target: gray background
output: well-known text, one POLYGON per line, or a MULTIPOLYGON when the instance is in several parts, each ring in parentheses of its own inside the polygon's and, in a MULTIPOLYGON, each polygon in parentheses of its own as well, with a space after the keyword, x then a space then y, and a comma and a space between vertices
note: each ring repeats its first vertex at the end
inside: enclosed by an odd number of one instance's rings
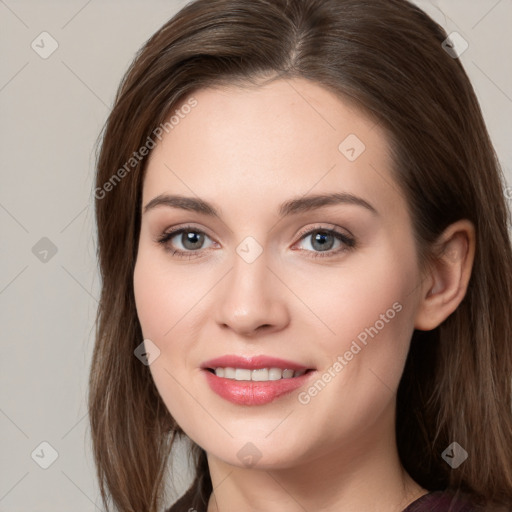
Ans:
MULTIPOLYGON (((92 196, 96 140, 109 112, 120 79, 140 46, 186 2, 178 0, 124 1, 74 0, 70 1, 0 0, 0 45, 3 64, 0 71, 2 185, 0 195, 1 254, 0 279, 0 304, 2 319, 2 354, 0 358, 0 512, 77 511, 101 510, 90 446, 86 401, 87 381, 93 344, 94 318, 99 294, 92 196), (30 46, 34 40, 40 52, 51 49, 48 35, 41 44, 41 33, 46 30, 59 46, 46 60, 30 46), (39 465, 51 462, 52 449, 40 443, 47 441, 59 456, 46 470, 39 465)), ((478 95, 487 125, 508 181, 512 186, 512 154, 511 150, 512 82, 511 48, 512 0, 435 0, 416 2, 449 32, 458 31, 470 45, 461 58, 478 95)), ((179 459, 176 488, 179 493, 188 482, 183 459, 179 459)), ((512 203, 512 187, 505 192, 512 203)))

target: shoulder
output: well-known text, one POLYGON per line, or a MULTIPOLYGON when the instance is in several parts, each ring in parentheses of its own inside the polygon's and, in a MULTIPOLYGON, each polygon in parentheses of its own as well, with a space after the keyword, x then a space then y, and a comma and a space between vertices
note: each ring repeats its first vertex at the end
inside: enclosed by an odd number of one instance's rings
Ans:
POLYGON ((472 502, 469 496, 461 494, 456 495, 447 491, 432 491, 422 496, 407 507, 403 512, 476 512, 479 510, 476 505, 472 502))

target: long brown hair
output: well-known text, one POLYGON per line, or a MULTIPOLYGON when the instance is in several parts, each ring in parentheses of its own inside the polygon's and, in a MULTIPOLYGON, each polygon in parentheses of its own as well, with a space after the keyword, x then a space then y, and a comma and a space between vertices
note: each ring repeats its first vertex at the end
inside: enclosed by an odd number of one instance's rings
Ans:
MULTIPOLYGON (((415 331, 397 397, 397 444, 403 466, 420 485, 429 490, 448 489, 468 492, 481 504, 512 504, 512 252, 509 232, 510 214, 503 194, 504 180, 472 86, 461 64, 441 47, 448 34, 421 10, 405 0, 197 0, 186 6, 145 43, 123 79, 102 136, 95 189, 98 250, 102 287, 89 387, 89 410, 92 440, 102 499, 108 511, 110 499, 120 512, 156 512, 162 507, 167 463, 176 436, 183 435, 159 396, 147 366, 134 356, 134 350, 143 340, 135 306, 132 281, 138 245, 141 194, 146 157, 130 160, 155 134, 155 128, 166 123, 174 108, 200 88, 226 83, 257 83, 263 79, 302 77, 318 83, 373 117, 388 133, 394 161, 394 177, 408 203, 422 265, 435 257, 433 243, 448 225, 460 219, 469 219, 476 228, 476 254, 467 293, 457 310, 432 332, 415 331), (452 470, 440 455, 454 440, 470 454, 466 462, 452 470)), ((196 478, 190 492, 190 506, 204 509, 212 489, 204 451, 195 445, 196 478)))

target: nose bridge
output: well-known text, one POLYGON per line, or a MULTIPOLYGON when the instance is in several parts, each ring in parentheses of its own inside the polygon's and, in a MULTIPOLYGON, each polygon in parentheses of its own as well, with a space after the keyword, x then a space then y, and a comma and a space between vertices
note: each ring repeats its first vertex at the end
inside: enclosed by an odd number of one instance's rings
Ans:
POLYGON ((268 255, 258 243, 249 237, 237 246, 233 261, 233 267, 227 276, 219 302, 217 322, 225 327, 229 327, 241 334, 249 335, 254 334, 257 329, 263 326, 268 330, 282 328, 288 321, 288 310, 285 303, 285 298, 277 280, 270 269, 271 262, 269 260, 268 255))

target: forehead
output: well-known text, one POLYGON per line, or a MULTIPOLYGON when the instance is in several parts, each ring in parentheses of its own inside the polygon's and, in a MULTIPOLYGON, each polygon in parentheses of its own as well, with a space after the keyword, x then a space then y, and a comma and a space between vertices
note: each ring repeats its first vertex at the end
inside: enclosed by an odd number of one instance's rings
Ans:
POLYGON ((285 198, 309 193, 346 192, 361 195, 385 210, 404 206, 396 184, 391 175, 391 162, 386 134, 375 121, 319 85, 303 79, 275 81, 259 87, 245 87, 233 86, 198 90, 193 96, 198 103, 194 108, 181 111, 178 105, 179 121, 163 138, 152 151, 147 168, 143 193, 144 202, 161 193, 193 194, 220 204, 216 200, 236 202, 236 198, 244 197, 246 209, 249 201, 262 202, 268 206, 271 202, 280 203, 285 198))

